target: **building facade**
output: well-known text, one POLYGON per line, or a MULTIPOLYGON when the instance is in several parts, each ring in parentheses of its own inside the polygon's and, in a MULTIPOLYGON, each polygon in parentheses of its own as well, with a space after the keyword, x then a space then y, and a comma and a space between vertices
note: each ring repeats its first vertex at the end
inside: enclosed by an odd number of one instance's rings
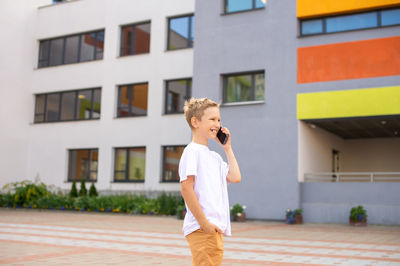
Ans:
MULTIPOLYGON (((400 224, 400 70, 400 0, 345 1, 279 0, 168 1, 84 0, 60 1, 38 0, 27 3, 22 1, 3 1, 2 29, 13 42, 6 42, 2 64, 2 95, 5 100, 2 110, 1 184, 37 178, 46 183, 68 190, 73 180, 85 179, 96 183, 96 187, 104 193, 121 192, 149 193, 162 191, 179 193, 177 167, 182 150, 192 137, 182 114, 183 101, 190 97, 208 97, 221 103, 222 123, 231 130, 234 149, 244 178, 240 184, 229 185, 230 202, 245 204, 248 218, 259 219, 283 220, 287 208, 303 208, 305 222, 346 222, 351 206, 362 204, 367 209, 370 223, 400 224)), ((211 148, 223 154, 216 143, 210 142, 211 148)))

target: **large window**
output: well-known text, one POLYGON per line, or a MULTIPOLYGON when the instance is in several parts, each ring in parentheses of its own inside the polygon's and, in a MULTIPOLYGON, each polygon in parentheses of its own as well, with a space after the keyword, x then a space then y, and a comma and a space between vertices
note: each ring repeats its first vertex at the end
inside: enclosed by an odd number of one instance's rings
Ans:
POLYGON ((166 81, 166 92, 165 113, 168 114, 179 113, 183 113, 184 102, 191 97, 192 78, 184 79, 170 80, 166 81))
POLYGON ((120 56, 132 55, 145 53, 149 53, 150 47, 150 30, 151 26, 150 22, 145 22, 147 23, 143 23, 125 26, 122 27, 121 36, 121 45, 120 56))
POLYGON ((38 68, 67 64, 103 59, 104 39, 104 30, 98 31, 83 34, 68 36, 40 41, 38 68))
POLYGON ((116 148, 115 151, 114 181, 117 182, 144 182, 145 176, 145 167, 146 147, 130 147, 128 148, 116 148))
POLYGON ((119 86, 118 91, 118 98, 117 117, 139 116, 143 116, 147 115, 148 88, 148 83, 142 83, 138 84, 134 84, 124 85, 119 86))
POLYGON ((179 168, 179 161, 185 147, 186 146, 164 146, 163 149, 163 169, 162 182, 179 182, 180 179, 178 170, 179 168))
POLYGON ((265 7, 266 1, 267 0, 224 0, 224 4, 225 8, 224 10, 225 14, 251 10, 261 9, 265 7))
POLYGON ((90 89, 52 93, 36 95, 34 122, 37 123, 45 122, 62 121, 85 120, 96 119, 100 119, 101 103, 100 105, 101 97, 101 88, 96 88, 94 89, 90 89))
POLYGON ((84 178, 85 180, 90 181, 97 181, 98 161, 98 149, 78 149, 74 150, 69 150, 69 158, 68 177, 68 181, 80 180, 84 178))
POLYGON ((396 25, 400 25, 400 8, 396 9, 384 10, 370 12, 358 13, 359 14, 344 15, 322 18, 305 20, 301 21, 301 35, 305 36, 309 35, 324 34, 330 33, 364 29, 376 28, 380 27, 396 25))
POLYGON ((169 18, 168 21, 168 44, 167 49, 172 50, 193 47, 194 37, 193 38, 194 28, 194 18, 193 14, 188 16, 184 16, 169 18))
POLYGON ((265 79, 264 72, 251 72, 253 73, 230 74, 223 76, 223 95, 224 103, 244 102, 255 101, 264 101, 265 79))

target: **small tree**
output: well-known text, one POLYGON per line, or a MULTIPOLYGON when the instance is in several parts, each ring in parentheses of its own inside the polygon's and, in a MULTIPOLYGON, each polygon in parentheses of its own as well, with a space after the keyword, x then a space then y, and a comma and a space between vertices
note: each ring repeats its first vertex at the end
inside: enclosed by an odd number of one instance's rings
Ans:
POLYGON ((89 190, 89 195, 90 197, 94 197, 98 196, 98 193, 94 184, 94 182, 92 182, 89 190))
POLYGON ((76 181, 74 180, 72 184, 71 190, 69 195, 71 196, 69 197, 78 197, 78 194, 76 186, 76 181))
POLYGON ((85 184, 85 178, 82 178, 81 181, 81 185, 79 193, 79 196, 86 196, 87 194, 87 190, 85 184))

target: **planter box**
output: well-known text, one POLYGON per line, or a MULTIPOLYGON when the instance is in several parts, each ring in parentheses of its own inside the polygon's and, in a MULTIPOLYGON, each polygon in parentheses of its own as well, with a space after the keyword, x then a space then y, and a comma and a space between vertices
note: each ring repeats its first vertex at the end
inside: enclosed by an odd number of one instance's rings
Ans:
POLYGON ((355 221, 350 218, 349 219, 349 224, 353 226, 367 226, 367 220, 368 219, 364 218, 363 219, 359 221, 355 221))
POLYGON ((288 215, 286 218, 286 223, 289 224, 303 224, 303 219, 301 214, 296 214, 298 215, 295 215, 293 220, 290 221, 288 215))
POLYGON ((246 215, 244 212, 242 213, 239 215, 239 214, 234 217, 234 221, 239 222, 245 222, 246 220, 246 215))

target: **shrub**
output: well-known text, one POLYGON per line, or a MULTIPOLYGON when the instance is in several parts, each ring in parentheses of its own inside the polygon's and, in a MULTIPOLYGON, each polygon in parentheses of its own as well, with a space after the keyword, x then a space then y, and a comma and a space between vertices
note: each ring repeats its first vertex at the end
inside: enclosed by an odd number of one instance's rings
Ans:
POLYGON ((38 199, 45 196, 49 195, 51 191, 49 191, 44 183, 40 183, 36 184, 30 181, 24 181, 20 182, 16 182, 5 185, 4 189, 8 191, 7 194, 12 195, 13 199, 12 206, 21 206, 25 207, 32 206, 36 204, 38 199))
POLYGON ((243 213, 244 211, 244 207, 240 204, 236 204, 232 207, 231 208, 231 212, 230 210, 232 217, 236 217, 239 213, 243 213))
POLYGON ((92 182, 89 190, 89 196, 92 197, 97 197, 98 195, 98 193, 94 184, 94 182, 92 182))
POLYGON ((362 207, 364 206, 359 205, 359 206, 351 208, 350 214, 350 218, 351 220, 356 222, 357 221, 361 221, 365 218, 366 220, 367 216, 367 211, 362 207))
POLYGON ((175 215, 177 210, 176 209, 179 204, 182 204, 183 201, 181 197, 168 195, 164 192, 157 198, 156 202, 157 206, 157 212, 160 214, 171 215, 175 215))
POLYGON ((85 184, 85 178, 82 178, 81 180, 81 184, 79 194, 80 197, 88 195, 87 194, 87 190, 85 184))
POLYGON ((74 180, 72 184, 71 190, 69 195, 73 198, 78 197, 78 194, 76 186, 76 181, 74 180))

